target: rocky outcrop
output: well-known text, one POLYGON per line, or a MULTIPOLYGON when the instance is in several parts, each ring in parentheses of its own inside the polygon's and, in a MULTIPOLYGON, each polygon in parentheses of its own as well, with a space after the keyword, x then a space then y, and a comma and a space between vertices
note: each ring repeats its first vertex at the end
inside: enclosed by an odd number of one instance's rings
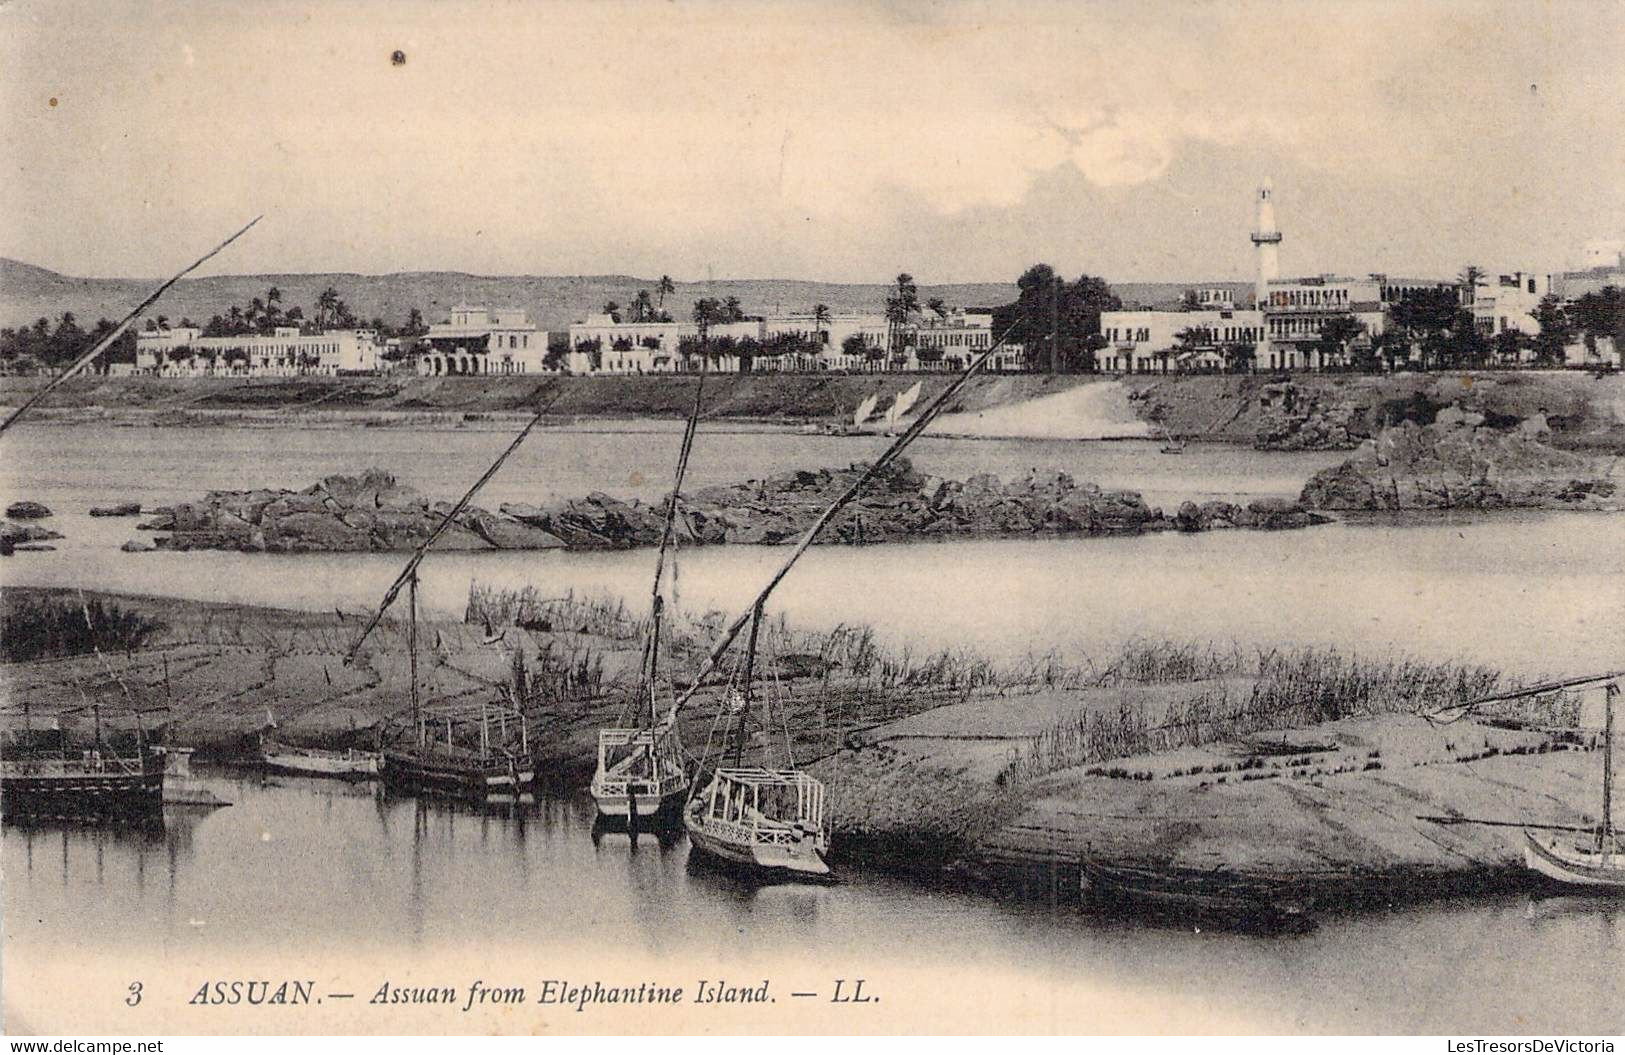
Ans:
POLYGON ((91 507, 88 514, 93 517, 110 517, 139 516, 142 511, 142 504, 137 501, 123 501, 108 505, 91 507))
POLYGON ((12 503, 6 507, 5 516, 15 520, 40 519, 47 518, 53 515, 51 510, 41 503, 30 501, 20 501, 12 503))
MULTIPOLYGON (((1198 531, 1221 527, 1285 528, 1306 526, 1327 520, 1292 502, 1256 502, 1245 508, 1225 503, 1209 503, 1181 521, 1147 505, 1136 491, 1107 491, 1059 472, 1035 472, 1010 483, 985 473, 960 481, 921 474, 905 459, 897 459, 833 519, 819 541, 830 543, 873 543, 935 538, 1057 534, 1115 535, 1175 529, 1198 531)), ((708 487, 681 498, 675 532, 687 544, 780 544, 797 540, 822 512, 869 468, 864 462, 841 469, 800 470, 742 484, 708 487)), ((628 503, 597 493, 551 507, 504 506, 503 511, 562 539, 573 548, 620 548, 659 544, 664 504, 628 503)))
POLYGON ((35 524, 20 524, 9 521, 0 521, 0 544, 13 547, 34 543, 61 539, 65 536, 58 532, 35 524))
POLYGON ((1276 382, 1264 386, 1259 393, 1260 422, 1254 446, 1262 450, 1332 450, 1353 449, 1369 435, 1366 419, 1368 408, 1347 397, 1355 393, 1305 389, 1291 382, 1276 382))
MULTIPOLYGON (((202 500, 157 510, 155 516, 137 527, 166 534, 158 539, 160 549, 233 549, 254 552, 339 552, 408 551, 423 543, 443 517, 446 505, 435 506, 412 489, 399 484, 392 475, 374 468, 356 477, 333 475, 302 491, 266 490, 209 492, 202 500)), ((437 540, 436 549, 477 549, 510 548, 479 534, 468 524, 473 517, 490 515, 470 509, 437 540)))
MULTIPOLYGON (((918 473, 906 459, 897 459, 832 520, 819 542, 859 544, 935 538, 1062 534, 1116 535, 1165 530, 1201 531, 1222 528, 1282 529, 1308 526, 1328 519, 1289 500, 1261 500, 1244 507, 1225 502, 1187 503, 1175 517, 1148 506, 1138 492, 1105 490, 1058 472, 1035 472, 1010 483, 985 473, 960 482, 918 473)), ((259 490, 209 493, 202 500, 165 509, 139 527, 167 534, 158 540, 160 548, 298 552, 406 551, 420 545, 451 507, 430 502, 378 469, 358 477, 332 476, 301 492, 259 490)), ((666 504, 624 500, 596 492, 545 506, 510 502, 495 513, 474 507, 463 512, 437 543, 437 548, 605 550, 659 545, 666 504)), ((799 538, 825 509, 869 468, 860 462, 843 469, 801 470, 741 484, 703 488, 681 498, 673 533, 686 545, 789 543, 799 538)))
POLYGON ((1306 507, 1335 510, 1400 510, 1521 508, 1611 510, 1623 508, 1614 483, 1589 458, 1556 449, 1543 442, 1543 421, 1526 421, 1516 428, 1504 430, 1484 427, 1482 414, 1447 409, 1430 425, 1420 426, 1409 422, 1384 430, 1341 465, 1319 472, 1306 485, 1300 498, 1306 507))

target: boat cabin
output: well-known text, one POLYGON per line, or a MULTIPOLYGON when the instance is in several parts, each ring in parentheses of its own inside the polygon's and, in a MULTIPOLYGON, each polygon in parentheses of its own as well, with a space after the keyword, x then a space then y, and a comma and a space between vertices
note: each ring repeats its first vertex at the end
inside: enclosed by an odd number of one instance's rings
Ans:
POLYGON ((717 771, 708 790, 704 818, 709 825, 732 825, 749 832, 754 842, 776 842, 800 833, 822 834, 825 790, 821 782, 805 773, 757 768, 725 768, 717 771))

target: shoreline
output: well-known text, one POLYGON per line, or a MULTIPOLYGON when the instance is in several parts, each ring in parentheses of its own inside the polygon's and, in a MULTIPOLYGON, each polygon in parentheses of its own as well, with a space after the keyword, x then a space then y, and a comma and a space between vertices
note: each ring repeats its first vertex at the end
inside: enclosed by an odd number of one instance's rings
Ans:
MULTIPOLYGON (((1514 853, 1522 830, 1433 824, 1422 816, 1486 817, 1506 813, 1522 787, 1543 821, 1585 821, 1590 751, 1581 743, 1535 730, 1466 721, 1442 735, 1412 713, 1377 713, 1306 724, 1294 722, 1016 778, 1014 763, 1078 714, 1110 714, 1124 707, 1176 709, 1193 693, 1245 693, 1248 679, 1235 676, 1055 688, 954 685, 878 688, 826 670, 821 681, 794 681, 786 703, 807 766, 831 788, 836 858, 916 882, 988 890, 1021 900, 1081 900, 1079 870, 1085 858, 1173 872, 1199 867, 1220 878, 1267 873, 1317 913, 1468 894, 1539 889, 1514 853)), ((198 748, 198 761, 241 763, 252 758, 252 734, 270 708, 288 736, 312 746, 349 747, 400 712, 404 671, 397 628, 386 622, 355 669, 339 663, 346 633, 331 614, 96 592, 93 596, 166 622, 160 636, 115 665, 137 700, 161 694, 172 707, 170 742, 198 748)), ((621 634, 505 629, 496 649, 470 623, 444 621, 429 627, 438 658, 429 677, 431 695, 478 695, 502 683, 514 648, 595 658, 603 678, 586 696, 531 704, 543 789, 578 796, 592 767, 595 733, 621 706, 617 677, 636 666, 635 625, 621 634)), ((0 671, 12 693, 28 691, 40 717, 82 705, 80 684, 92 674, 111 707, 124 697, 92 655, 7 663, 0 671)), ((685 716, 684 742, 701 743, 722 695, 708 686, 685 716)), ((79 601, 75 589, 6 587, 7 607, 22 597, 79 601)))

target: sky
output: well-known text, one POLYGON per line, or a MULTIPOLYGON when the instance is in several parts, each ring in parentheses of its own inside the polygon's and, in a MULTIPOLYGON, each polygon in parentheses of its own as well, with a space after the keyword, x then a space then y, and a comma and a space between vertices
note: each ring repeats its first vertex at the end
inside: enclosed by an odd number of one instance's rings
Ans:
POLYGON ((201 272, 411 271, 884 281, 905 269, 924 282, 1009 281, 1034 261, 1123 281, 1250 279, 1253 188, 1273 178, 1284 274, 1344 272, 1450 277, 1465 265, 1544 272, 1576 264, 1585 242, 1625 237, 1625 2, 1190 3, 679 0, 576 3, 458 2, 175 3, 170 0, 15 0, 0 9, 0 99, 6 126, 0 185, 0 254, 77 276, 146 277, 174 271, 258 213, 265 221, 201 272))

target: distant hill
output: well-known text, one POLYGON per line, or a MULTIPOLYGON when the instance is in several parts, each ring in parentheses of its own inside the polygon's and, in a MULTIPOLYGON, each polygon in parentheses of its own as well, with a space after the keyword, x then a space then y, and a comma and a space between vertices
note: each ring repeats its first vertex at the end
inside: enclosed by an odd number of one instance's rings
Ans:
MULTIPOLYGON (((655 292, 655 279, 616 275, 582 276, 486 276, 437 271, 368 275, 342 273, 228 275, 185 280, 177 284, 150 313, 166 315, 173 323, 187 317, 201 324, 235 304, 244 306, 275 284, 282 292, 284 306, 301 305, 309 315, 319 293, 331 284, 359 318, 381 317, 392 325, 403 324, 412 308, 418 308, 428 322, 438 321, 456 303, 523 309, 542 327, 559 331, 613 299, 625 306, 641 288, 655 292)), ((71 310, 83 324, 124 315, 158 283, 153 279, 74 278, 11 259, 0 258, 0 326, 24 326, 43 316, 53 319, 71 310)), ((747 313, 805 310, 822 301, 835 312, 880 311, 889 288, 882 284, 842 284, 780 279, 719 279, 713 282, 678 282, 665 303, 675 318, 685 318, 694 301, 705 296, 738 297, 747 313)), ((920 299, 940 297, 950 305, 991 307, 1016 299, 1014 282, 921 285, 920 299)), ((1114 287, 1128 306, 1177 305, 1185 283, 1127 283, 1114 287)), ((1244 297, 1248 283, 1202 283, 1237 288, 1244 297)))

